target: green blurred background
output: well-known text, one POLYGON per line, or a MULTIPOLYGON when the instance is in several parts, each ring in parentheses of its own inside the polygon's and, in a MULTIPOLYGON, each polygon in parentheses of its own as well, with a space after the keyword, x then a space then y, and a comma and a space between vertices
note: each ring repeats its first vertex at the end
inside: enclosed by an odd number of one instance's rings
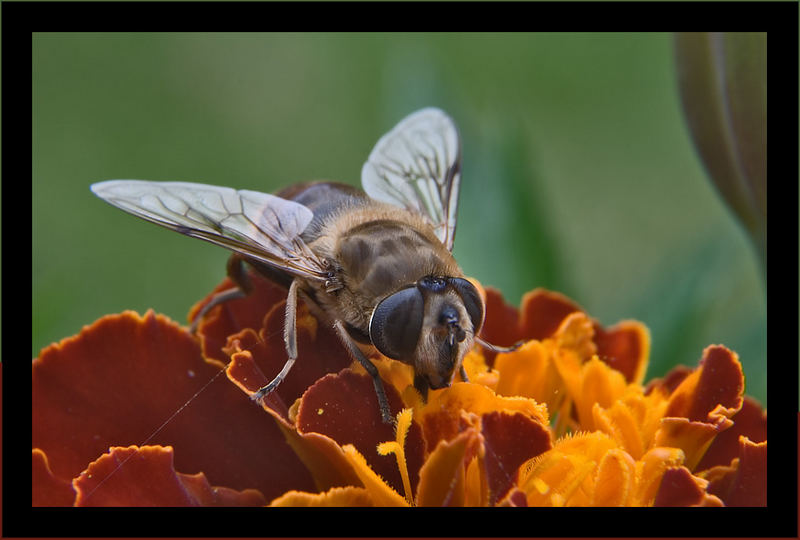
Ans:
POLYGON ((269 192, 298 181, 324 178, 358 184, 361 166, 377 139, 407 113, 431 105, 443 108, 457 120, 463 141, 463 175, 455 254, 465 273, 501 290, 510 304, 518 305, 523 292, 542 286, 567 294, 606 326, 629 317, 643 321, 652 331, 652 347, 648 378, 660 376, 677 363, 695 367, 705 345, 722 343, 739 353, 747 378, 747 392, 766 404, 766 298, 757 259, 743 231, 709 182, 686 129, 677 90, 670 34, 33 34, 33 278, 32 357, 50 343, 72 335, 104 314, 152 308, 184 324, 188 309, 223 278, 227 252, 141 221, 100 201, 89 192, 90 182, 118 178, 193 181, 269 192))

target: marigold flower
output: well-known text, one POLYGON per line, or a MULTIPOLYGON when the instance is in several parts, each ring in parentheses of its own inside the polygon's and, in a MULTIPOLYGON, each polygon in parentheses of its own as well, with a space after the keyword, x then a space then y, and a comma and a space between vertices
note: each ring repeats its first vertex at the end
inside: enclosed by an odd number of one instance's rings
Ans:
MULTIPOLYGON (((526 340, 518 351, 496 355, 476 348, 464 359, 469 381, 431 392, 425 403, 414 388, 412 367, 377 355, 372 358, 383 379, 390 408, 398 416, 396 429, 383 423, 371 378, 350 358, 332 331, 300 305, 297 317, 298 361, 283 383, 258 407, 248 398, 282 367, 286 357, 282 337, 285 291, 255 276, 253 294, 215 307, 200 324, 196 336, 162 315, 126 313, 104 317, 75 336, 45 349, 33 363, 33 505, 502 506, 766 505, 766 417, 757 403, 743 396, 744 380, 736 354, 721 346, 708 346, 696 370, 682 369, 642 387, 649 349, 649 333, 641 323, 628 320, 606 330, 564 296, 539 289, 526 295, 520 310, 507 306, 496 291, 486 290, 487 319, 482 337, 501 345, 526 340)), ((192 308, 191 319, 211 296, 192 308)), ((214 292, 231 287, 226 279, 214 292)))

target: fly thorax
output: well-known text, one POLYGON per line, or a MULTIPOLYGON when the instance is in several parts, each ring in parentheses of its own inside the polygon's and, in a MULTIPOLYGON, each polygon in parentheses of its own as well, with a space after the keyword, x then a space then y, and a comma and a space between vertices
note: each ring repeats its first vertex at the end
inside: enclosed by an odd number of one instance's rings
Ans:
POLYGON ((364 224, 341 238, 339 242, 336 256, 343 269, 352 289, 357 290, 366 296, 378 299, 403 286, 413 283, 426 274, 434 273, 444 266, 439 248, 417 230, 402 223, 388 220, 380 220, 364 224))

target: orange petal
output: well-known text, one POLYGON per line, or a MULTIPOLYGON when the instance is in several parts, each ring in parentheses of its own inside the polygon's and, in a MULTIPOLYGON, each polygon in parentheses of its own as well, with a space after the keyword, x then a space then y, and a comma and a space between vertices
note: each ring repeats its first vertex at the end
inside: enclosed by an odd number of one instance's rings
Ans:
POLYGON ((431 449, 441 440, 451 440, 461 431, 462 411, 481 415, 495 411, 519 412, 536 422, 546 426, 549 424, 547 409, 533 400, 519 397, 502 397, 497 395, 488 388, 476 384, 466 383, 454 383, 451 387, 430 392, 428 403, 416 412, 416 418, 422 427, 426 448, 431 449))
POLYGON ((366 489, 360 487, 348 486, 343 487, 335 487, 323 493, 311 493, 295 491, 291 491, 272 501, 269 506, 282 507, 367 507, 372 506, 372 501, 366 489))
POLYGON ((591 502, 592 506, 628 506, 633 498, 636 479, 636 464, 633 458, 626 452, 617 449, 613 449, 605 454, 598 465, 591 502))
POLYGON ((595 462, 599 462, 607 452, 617 447, 616 442, 606 434, 598 432, 592 432, 588 433, 579 433, 572 436, 563 437, 558 440, 554 446, 554 450, 557 450, 565 454, 577 454, 585 456, 595 462))
POLYGON ((352 445, 347 444, 343 448, 344 453, 355 471, 368 494, 370 499, 375 506, 409 506, 404 497, 394 490, 377 474, 369 466, 363 455, 352 445))
POLYGON ((590 431, 595 429, 592 409, 596 403, 605 408, 610 407, 615 401, 623 396, 627 386, 624 376, 611 368, 595 356, 583 365, 577 356, 570 351, 562 351, 555 359, 555 364, 564 382, 570 397, 574 400, 581 429, 590 431))
POLYGON ((465 468, 472 458, 480 452, 481 437, 474 428, 468 428, 449 441, 441 440, 428 458, 420 471, 420 480, 417 495, 417 506, 463 506, 465 501, 465 468))
POLYGON ((627 385, 623 375, 617 371, 612 369, 605 363, 594 357, 583 366, 581 391, 578 396, 573 396, 578 407, 581 424, 584 429, 593 429, 592 422, 591 408, 596 404, 602 407, 609 407, 624 394, 627 385))
POLYGON ((498 354, 495 360, 495 368, 499 374, 495 393, 505 396, 519 396, 532 398, 541 403, 547 403, 550 410, 555 410, 563 395, 562 389, 563 385, 562 381, 555 366, 551 360, 552 348, 539 341, 532 340, 527 342, 518 350, 508 353, 498 354))
POLYGON ((553 340, 558 348, 562 350, 567 349, 575 353, 578 358, 583 362, 587 361, 597 354, 597 348, 594 343, 595 329, 596 324, 584 312, 574 312, 563 319, 557 330, 553 336, 553 340))
POLYGON ((496 392, 499 374, 495 369, 490 368, 484 355, 480 347, 475 347, 464 356, 463 365, 467 373, 469 381, 478 384, 489 387, 496 392))
POLYGON ((705 422, 691 422, 685 418, 663 418, 661 428, 657 431, 654 443, 658 446, 680 448, 685 454, 685 464, 690 470, 694 470, 704 453, 719 431, 720 427, 705 422))
POLYGON ((594 462, 583 456, 572 454, 564 454, 558 451, 552 451, 543 455, 533 473, 519 488, 526 493, 528 506, 560 507, 565 506, 585 506, 589 505, 589 499, 584 491, 579 488, 587 481, 591 481, 591 475, 597 466, 594 462))
MULTIPOLYGON (((584 311, 580 306, 562 294, 542 289, 536 289, 525 294, 519 311, 505 303, 501 295, 491 288, 486 288, 486 321, 480 335, 488 341, 500 345, 509 345, 521 339, 528 340, 532 339, 541 340, 554 336, 567 317, 575 313, 584 311)), ((623 374, 629 383, 640 383, 643 379, 648 361, 650 345, 650 337, 648 329, 638 321, 623 321, 606 330, 596 322, 592 321, 596 336, 594 342, 597 347, 597 354, 612 367, 623 374)), ((487 364, 493 365, 495 353, 486 351, 487 364)))
MULTIPOLYGON (((619 402, 626 410, 625 414, 631 414, 631 420, 636 424, 638 435, 642 445, 642 452, 654 445, 656 434, 662 426, 662 420, 668 404, 667 397, 662 389, 655 389, 648 394, 643 394, 641 387, 630 385, 619 402)), ((637 448, 637 443, 632 434, 628 434, 622 440, 622 444, 635 459, 640 459, 642 454, 637 448)), ((613 420, 618 423, 619 429, 627 429, 619 424, 626 421, 617 418, 613 420)))
POLYGON ((256 490, 247 490, 240 492, 225 488, 215 488, 210 485, 203 474, 187 475, 175 471, 173 464, 173 451, 171 447, 149 446, 139 448, 132 446, 127 448, 115 447, 92 464, 72 482, 77 493, 75 506, 264 506, 265 498, 256 490))
POLYGON ((528 506, 588 506, 591 502, 591 494, 593 490, 593 474, 598 464, 607 453, 616 447, 616 443, 608 436, 599 432, 576 434, 559 439, 551 450, 528 462, 521 467, 517 486, 526 494, 528 506))
POLYGON ((648 506, 652 504, 660 485, 663 475, 668 468, 682 466, 684 459, 684 455, 683 451, 677 448, 655 447, 648 451, 641 459, 637 461, 637 475, 639 479, 639 483, 637 489, 636 499, 639 505, 648 506))
POLYGON ((311 473, 318 490, 325 490, 337 486, 357 486, 361 484, 359 477, 340 446, 329 437, 316 433, 298 433, 295 429, 284 424, 282 420, 278 419, 281 427, 286 437, 287 442, 311 473))
POLYGON ((489 490, 485 465, 485 460, 479 451, 470 461, 466 468, 464 480, 465 485, 464 506, 477 507, 485 507, 489 505, 489 490))
POLYGON ((617 401, 608 409, 602 408, 599 404, 595 404, 592 411, 594 424, 598 429, 612 436, 633 459, 638 459, 643 455, 645 448, 645 442, 642 436, 639 424, 632 411, 623 401, 617 401))

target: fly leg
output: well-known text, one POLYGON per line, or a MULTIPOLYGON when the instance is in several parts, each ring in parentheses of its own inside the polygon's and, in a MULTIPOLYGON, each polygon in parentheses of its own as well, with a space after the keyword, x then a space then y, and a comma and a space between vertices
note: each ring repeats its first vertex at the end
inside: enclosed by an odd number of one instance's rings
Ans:
POLYGON ((352 340, 341 321, 338 320, 334 322, 334 328, 342 342, 347 348, 352 357, 356 359, 366 370, 372 379, 379 404, 383 423, 388 424, 394 424, 395 420, 391 414, 383 383, 375 366, 363 353, 359 348, 352 340))
POLYGON ((284 338, 285 346, 288 358, 280 372, 266 385, 257 390, 251 397, 254 401, 259 401, 267 395, 274 391, 287 375, 291 369, 297 357, 297 345, 296 322, 298 291, 298 280, 294 279, 291 283, 286 303, 284 329, 284 338))
POLYGON ((228 260, 226 269, 228 277, 235 283, 236 287, 220 292, 213 296, 210 302, 203 307, 191 323, 190 332, 195 334, 200 323, 210 310, 219 305, 231 300, 245 297, 252 291, 252 283, 247 273, 243 264, 245 260, 241 255, 233 254, 228 260))

